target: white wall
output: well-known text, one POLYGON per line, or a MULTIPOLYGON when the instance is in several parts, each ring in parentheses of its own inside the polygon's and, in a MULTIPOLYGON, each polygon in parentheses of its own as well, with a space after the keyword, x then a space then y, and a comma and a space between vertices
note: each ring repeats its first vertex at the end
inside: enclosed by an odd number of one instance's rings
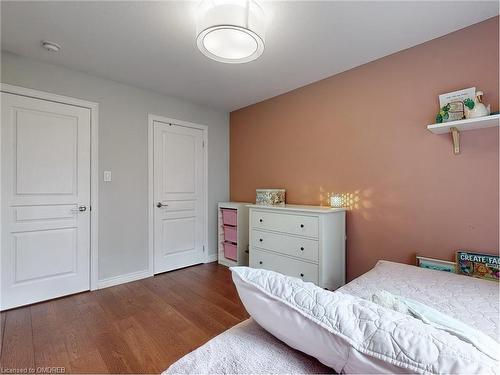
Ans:
POLYGON ((209 253, 217 253, 217 223, 216 202, 228 200, 229 194, 228 150, 229 146, 229 114, 181 100, 53 65, 31 60, 2 51, 1 82, 82 99, 99 103, 99 280, 147 269, 148 255, 148 219, 147 196, 148 188, 147 145, 148 113, 208 125, 208 165, 209 253), (102 181, 103 170, 112 170, 113 181, 108 183, 102 181))

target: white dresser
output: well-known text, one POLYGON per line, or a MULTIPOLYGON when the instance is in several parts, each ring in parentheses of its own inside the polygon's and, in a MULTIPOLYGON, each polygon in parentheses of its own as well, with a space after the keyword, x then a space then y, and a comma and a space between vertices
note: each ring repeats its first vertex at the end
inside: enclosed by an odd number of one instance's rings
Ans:
POLYGON ((250 255, 249 261, 250 267, 268 269, 315 283, 321 287, 333 290, 345 284, 345 209, 333 209, 328 207, 289 205, 276 207, 248 205, 250 225, 249 229, 250 255))

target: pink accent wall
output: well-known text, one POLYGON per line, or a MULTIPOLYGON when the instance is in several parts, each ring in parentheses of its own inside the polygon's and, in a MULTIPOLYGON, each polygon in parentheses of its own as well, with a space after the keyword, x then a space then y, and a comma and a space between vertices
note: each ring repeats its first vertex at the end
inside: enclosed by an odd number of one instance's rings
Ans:
POLYGON ((425 126, 432 122, 438 109, 438 94, 474 86, 484 91, 486 101, 498 112, 499 98, 499 18, 495 17, 467 28, 251 106, 232 112, 230 118, 230 181, 231 201, 255 201, 255 188, 287 188, 287 203, 316 205, 327 204, 327 192, 345 192, 353 195, 352 209, 347 213, 347 274, 349 280, 369 270, 379 258, 413 264, 415 253, 452 260, 457 249, 470 249, 487 252, 499 252, 499 137, 498 128, 461 133, 461 154, 453 156, 450 135, 432 135, 425 126))

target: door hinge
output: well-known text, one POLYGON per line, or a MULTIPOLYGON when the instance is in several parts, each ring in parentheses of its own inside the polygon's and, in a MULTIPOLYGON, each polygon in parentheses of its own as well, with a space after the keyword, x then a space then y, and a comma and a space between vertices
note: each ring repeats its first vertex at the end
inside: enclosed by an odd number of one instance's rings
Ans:
POLYGON ((205 246, 203 244, 203 252, 205 252, 205 246))
POLYGON ((205 142, 203 139, 202 144, 203 149, 205 146, 205 142))

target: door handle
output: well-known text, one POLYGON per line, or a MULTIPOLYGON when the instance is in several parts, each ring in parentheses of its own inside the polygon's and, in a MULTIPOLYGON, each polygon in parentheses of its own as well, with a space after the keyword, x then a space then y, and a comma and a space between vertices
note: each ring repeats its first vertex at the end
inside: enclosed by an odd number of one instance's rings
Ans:
POLYGON ((75 209, 71 209, 71 212, 83 212, 87 210, 87 207, 84 205, 83 205, 79 206, 79 207, 75 209))
POLYGON ((165 207, 169 206, 167 205, 169 204, 163 204, 160 202, 159 201, 156 205, 156 207, 160 208, 165 207))

